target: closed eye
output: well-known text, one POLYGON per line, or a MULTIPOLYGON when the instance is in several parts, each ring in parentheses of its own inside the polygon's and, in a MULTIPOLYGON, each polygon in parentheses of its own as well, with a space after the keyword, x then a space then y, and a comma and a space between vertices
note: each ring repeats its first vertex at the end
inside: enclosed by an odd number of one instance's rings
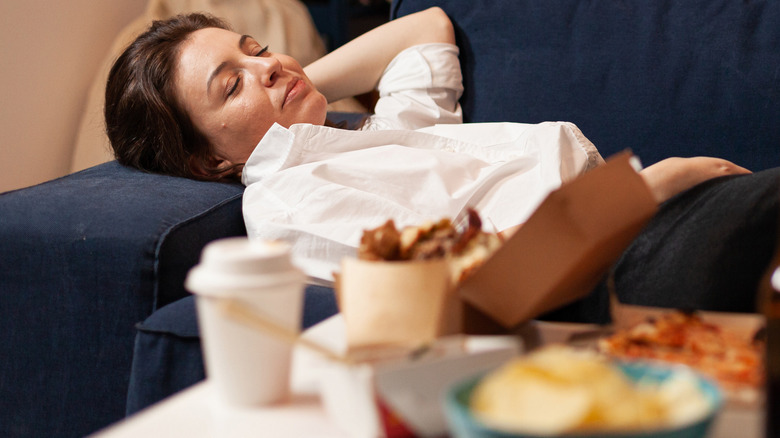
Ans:
POLYGON ((263 47, 257 52, 252 56, 259 57, 268 52, 268 45, 267 45, 263 47))
POLYGON ((242 78, 241 75, 238 75, 233 83, 230 87, 227 93, 227 97, 230 97, 235 93, 242 78))

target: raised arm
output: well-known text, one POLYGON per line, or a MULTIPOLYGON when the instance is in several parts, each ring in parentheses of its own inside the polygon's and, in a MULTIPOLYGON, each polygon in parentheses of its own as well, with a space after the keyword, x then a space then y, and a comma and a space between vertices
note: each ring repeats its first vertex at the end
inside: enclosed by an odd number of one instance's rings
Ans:
POLYGON ((438 6, 399 18, 382 25, 362 35, 304 68, 306 73, 318 89, 330 102, 368 92, 375 89, 384 70, 391 60, 404 49, 418 44, 440 42, 454 44, 455 40, 452 24, 446 14, 438 6))

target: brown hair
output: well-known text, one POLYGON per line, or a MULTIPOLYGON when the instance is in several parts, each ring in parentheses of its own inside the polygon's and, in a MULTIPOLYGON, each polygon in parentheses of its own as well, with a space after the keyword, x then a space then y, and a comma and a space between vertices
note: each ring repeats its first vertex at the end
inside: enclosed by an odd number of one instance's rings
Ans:
POLYGON ((228 23, 209 15, 194 13, 153 22, 148 30, 139 36, 116 60, 110 71, 106 87, 104 112, 107 134, 116 158, 120 163, 146 171, 199 179, 215 179, 237 176, 240 165, 218 168, 209 165, 213 149, 203 134, 198 131, 176 98, 173 82, 180 46, 194 32, 201 29, 214 27, 230 30, 228 23), (207 175, 193 171, 192 160, 198 160, 207 175))

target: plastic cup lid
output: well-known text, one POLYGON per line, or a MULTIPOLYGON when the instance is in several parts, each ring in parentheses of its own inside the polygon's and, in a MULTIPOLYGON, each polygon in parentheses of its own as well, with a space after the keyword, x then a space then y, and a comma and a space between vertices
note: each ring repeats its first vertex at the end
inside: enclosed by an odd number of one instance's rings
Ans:
POLYGON ((220 294, 233 290, 252 289, 296 281, 302 281, 303 273, 291 263, 289 244, 279 241, 253 241, 245 237, 237 237, 217 240, 208 244, 203 250, 199 264, 191 269, 184 285, 192 292, 200 294, 220 294))

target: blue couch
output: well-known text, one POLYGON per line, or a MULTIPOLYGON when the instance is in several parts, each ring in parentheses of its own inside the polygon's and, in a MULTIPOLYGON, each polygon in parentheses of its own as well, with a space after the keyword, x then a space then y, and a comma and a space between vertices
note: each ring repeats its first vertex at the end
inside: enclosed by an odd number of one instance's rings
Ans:
MULTIPOLYGON (((19 437, 39 436, 54 437, 83 436, 203 378, 194 306, 181 281, 206 243, 217 238, 246 234, 241 215, 241 185, 210 183, 147 174, 108 163, 46 183, 0 195, 0 436, 19 437)), ((466 89, 462 102, 467 122, 568 120, 576 123, 606 156, 630 147, 647 165, 668 156, 714 155, 756 170, 780 165, 780 1, 676 0, 653 2, 622 2, 598 0, 498 0, 475 3, 470 1, 395 0, 391 7, 392 19, 434 5, 442 6, 455 23, 466 89)), ((336 312, 331 290, 325 288, 308 288, 304 327, 336 312)))

